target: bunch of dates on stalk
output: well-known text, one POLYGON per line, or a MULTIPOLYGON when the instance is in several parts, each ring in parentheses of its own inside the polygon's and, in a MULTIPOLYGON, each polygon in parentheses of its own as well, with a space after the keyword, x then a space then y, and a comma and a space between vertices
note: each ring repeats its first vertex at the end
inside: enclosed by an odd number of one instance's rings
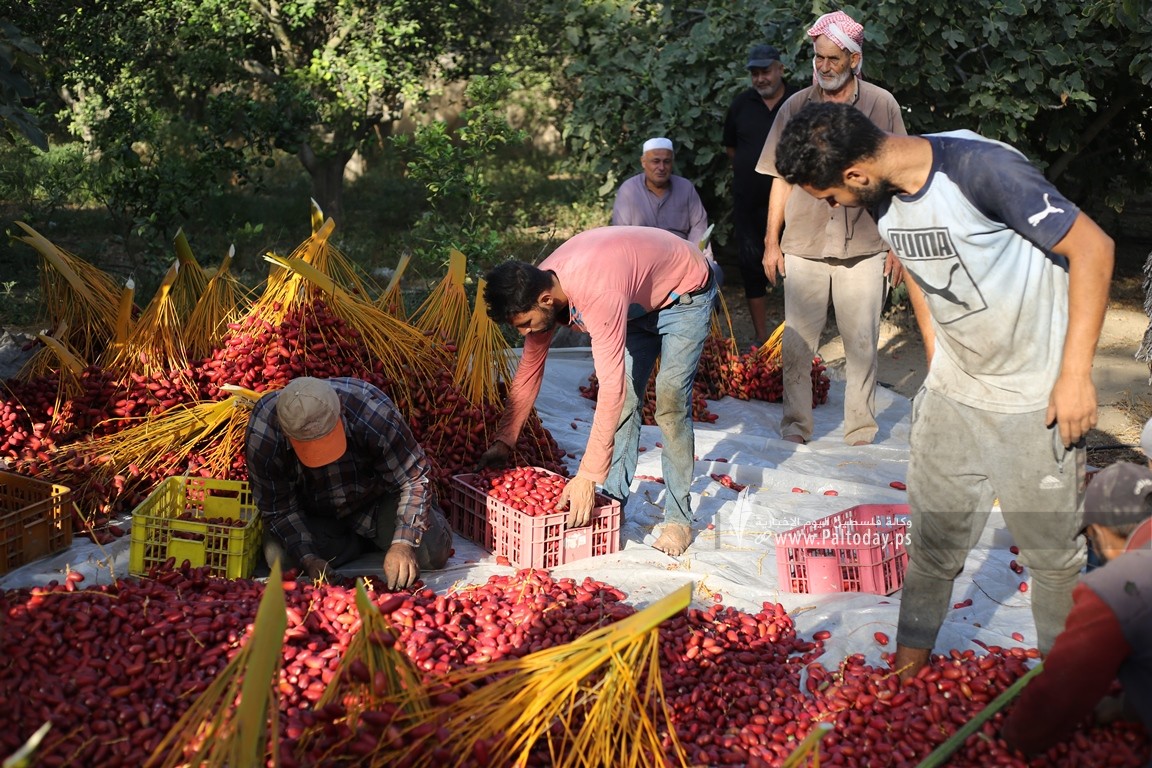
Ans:
POLYGON ((557 513, 558 500, 567 483, 567 478, 544 469, 532 467, 522 467, 500 470, 482 470, 477 479, 479 488, 487 490, 487 494, 511 508, 532 516, 539 516, 557 513))

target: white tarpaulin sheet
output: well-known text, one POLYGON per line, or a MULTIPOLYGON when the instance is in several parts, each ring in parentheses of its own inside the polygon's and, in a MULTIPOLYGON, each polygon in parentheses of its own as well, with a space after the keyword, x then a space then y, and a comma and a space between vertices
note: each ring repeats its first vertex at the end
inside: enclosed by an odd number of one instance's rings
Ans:
MULTIPOLYGON (((862 653, 876 665, 882 650, 893 650, 900 592, 888 596, 854 593, 817 595, 782 593, 777 579, 776 536, 792 528, 860 504, 904 504, 907 495, 889 484, 906 479, 910 401, 886 389, 877 390, 879 433, 873 445, 852 448, 842 442, 843 382, 833 379, 827 403, 816 408, 814 440, 802 446, 779 439, 780 405, 728 398, 708 404, 717 422, 696 425, 696 474, 692 489, 694 542, 683 556, 674 558, 652 548, 662 520, 664 485, 654 479, 661 475, 659 428, 644 427, 636 482, 624 515, 621 552, 577 561, 552 570, 557 577, 592 578, 617 586, 639 607, 668 593, 687 581, 695 584, 698 605, 711 605, 718 595, 725 604, 755 612, 766 601, 783 603, 805 637, 823 628, 832 631, 822 660, 831 665, 850 653, 862 653), (747 488, 738 492, 711 478, 723 474, 747 488), (873 635, 880 630, 893 640, 887 648, 878 647, 873 635)), ((973 648, 972 639, 1005 646, 1036 644, 1029 595, 1019 592, 1021 578, 1009 568, 1011 539, 997 510, 993 510, 987 529, 956 582, 952 603, 972 602, 970 606, 951 610, 937 642, 938 650, 973 648), (1011 639, 1014 631, 1023 635, 1022 643, 1011 639)), ((588 349, 557 349, 552 353, 536 409, 563 451, 582 456, 595 405, 578 393, 594 369, 588 349)), ((128 574, 129 535, 102 549, 80 537, 69 551, 27 565, 0 578, 0 588, 35 585, 62 578, 65 568, 83 571, 89 584, 109 580, 109 560, 117 576, 128 574)), ((424 574, 426 584, 437 591, 486 580, 492 574, 512 572, 481 548, 457 536, 454 555, 445 570, 424 574)), ((377 558, 364 558, 341 571, 349 575, 380 568, 377 558)), ((567 459, 573 472, 579 459, 567 459)))

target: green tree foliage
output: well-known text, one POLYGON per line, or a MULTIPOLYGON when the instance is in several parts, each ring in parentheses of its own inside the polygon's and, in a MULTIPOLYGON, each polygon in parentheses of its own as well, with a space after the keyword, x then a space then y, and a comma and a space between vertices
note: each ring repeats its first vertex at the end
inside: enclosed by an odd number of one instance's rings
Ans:
POLYGON ((421 127, 410 136, 397 136, 392 139, 405 160, 409 178, 424 187, 427 207, 412 230, 410 238, 416 255, 437 262, 447 258, 449 248, 457 248, 466 254, 472 263, 489 264, 503 257, 504 233, 510 222, 501 217, 502 207, 493 192, 493 175, 499 172, 496 156, 503 147, 524 144, 528 134, 509 125, 504 108, 514 83, 506 75, 473 77, 466 90, 467 108, 460 114, 460 125, 454 130, 442 119, 421 127))
MULTIPOLYGON (((506 37, 491 32, 510 29, 515 16, 502 0, 481 0, 459 4, 437 0, 295 0, 235 2, 231 0, 81 0, 32 0, 39 39, 52 40, 53 86, 67 107, 66 127, 84 140, 103 165, 100 199, 135 226, 189 215, 196 201, 230 185, 252 181, 276 148, 296 155, 312 179, 314 196, 328 215, 341 218, 344 169, 352 155, 388 133, 406 104, 418 99, 436 76, 449 78, 492 63, 506 37)), ((0 0, 0 9, 15 1, 0 0)))
POLYGON ((603 183, 601 194, 610 194, 627 175, 637 172, 640 143, 649 136, 664 135, 674 139, 678 172, 695 182, 714 221, 727 212, 730 174, 721 145, 722 117, 732 97, 748 83, 743 59, 750 44, 770 41, 781 49, 790 78, 805 86, 809 78, 811 45, 804 32, 819 14, 841 7, 865 25, 865 77, 891 90, 906 109, 909 131, 922 132, 967 128, 1014 144, 1046 168, 1051 179, 1083 203, 1120 206, 1126 196, 1148 189, 1149 145, 1146 136, 1152 108, 1152 62, 1144 33, 1152 24, 1146 1, 1007 0, 961 5, 945 0, 926 0, 913 6, 899 0, 849 6, 803 0, 747 1, 550 0, 542 7, 543 28, 564 29, 554 48, 565 105, 564 134, 570 148, 603 183))
POLYGON ((1146 2, 1106 0, 997 0, 988 4, 920 3, 914 13, 898 2, 885 2, 863 7, 869 48, 880 52, 871 76, 894 92, 908 111, 909 130, 924 132, 965 128, 1012 143, 1042 165, 1050 179, 1082 204, 1120 208, 1126 198, 1149 189, 1148 169, 1152 161, 1147 133, 1152 117, 1152 52, 1147 44, 1147 31, 1152 28, 1152 15, 1146 2))
POLYGON ((238 93, 249 104, 260 104, 280 125, 273 144, 296 155, 312 178, 314 196, 326 213, 340 219, 342 213, 343 174, 348 161, 372 139, 387 136, 405 107, 418 101, 434 78, 449 80, 493 63, 515 26, 514 5, 500 0, 448 2, 441 0, 279 0, 251 0, 247 4, 224 0, 180 0, 193 11, 193 22, 210 29, 215 39, 225 41, 239 77, 219 84, 238 93))
POLYGON ((235 89, 226 86, 235 76, 223 44, 202 25, 193 24, 181 5, 140 0, 71 2, 32 0, 26 33, 44 42, 45 91, 38 95, 54 115, 52 129, 63 146, 70 136, 76 149, 62 155, 80 164, 71 176, 83 180, 85 187, 72 190, 75 202, 97 201, 105 206, 130 249, 136 235, 170 255, 169 238, 184 221, 203 212, 207 203, 235 186, 248 183, 261 168, 275 122, 258 109, 235 108, 235 89), (244 120, 233 119, 241 111, 244 120))
POLYGON ((0 130, 7 140, 16 143, 23 138, 44 152, 48 149, 48 142, 35 117, 25 106, 25 101, 34 99, 34 92, 27 79, 27 75, 38 75, 41 71, 39 57, 42 51, 36 43, 24 34, 22 30, 5 19, 0 19, 0 130))

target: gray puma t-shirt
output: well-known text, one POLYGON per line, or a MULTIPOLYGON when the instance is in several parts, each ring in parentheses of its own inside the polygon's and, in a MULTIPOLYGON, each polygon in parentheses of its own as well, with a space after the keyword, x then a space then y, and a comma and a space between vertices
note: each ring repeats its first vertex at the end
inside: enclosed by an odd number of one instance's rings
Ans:
POLYGON ((932 143, 933 163, 928 182, 916 195, 896 195, 878 208, 879 231, 927 297, 936 338, 935 355, 924 386, 958 401, 992 412, 1021 413, 1045 408, 1061 366, 1068 311, 1068 260, 1050 251, 1067 233, 1080 212, 1018 150, 967 131, 924 136, 932 143))

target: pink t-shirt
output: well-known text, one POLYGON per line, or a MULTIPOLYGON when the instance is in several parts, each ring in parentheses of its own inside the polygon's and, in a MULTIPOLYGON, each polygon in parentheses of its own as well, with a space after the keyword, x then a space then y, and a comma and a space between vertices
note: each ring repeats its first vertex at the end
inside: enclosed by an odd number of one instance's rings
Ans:
MULTIPOLYGON (((613 451, 614 434, 619 422, 626 394, 625 347, 628 320, 672 304, 678 296, 698 290, 708 282, 709 263, 696 246, 664 230, 649 227, 617 226, 588 230, 569 239, 538 266, 554 272, 569 302, 570 325, 591 335, 592 355, 600 388, 591 433, 577 476, 601 483, 607 476, 613 451)), ((539 392, 553 332, 529 334, 525 339, 521 361, 509 390, 508 403, 496 438, 514 446, 539 392)))

